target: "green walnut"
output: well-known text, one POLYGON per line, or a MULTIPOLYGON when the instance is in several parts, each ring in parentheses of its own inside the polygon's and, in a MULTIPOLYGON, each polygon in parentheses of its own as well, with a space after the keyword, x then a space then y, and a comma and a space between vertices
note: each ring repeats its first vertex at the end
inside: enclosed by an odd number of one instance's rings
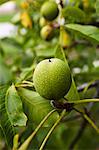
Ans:
POLYGON ((48 1, 44 3, 41 8, 41 13, 46 20, 52 21, 53 20, 58 16, 59 12, 58 5, 53 1, 48 1))
POLYGON ((50 40, 53 36, 53 28, 49 25, 44 26, 42 29, 41 28, 40 34, 42 38, 42 39, 46 40, 50 40))
POLYGON ((40 62, 37 66, 34 72, 33 79, 34 86, 37 92, 43 97, 50 100, 59 100, 59 99, 64 97, 68 92, 70 88, 72 79, 71 78, 71 74, 69 68, 65 62, 57 58, 52 58, 50 59, 46 59, 40 62))
POLYGON ((41 17, 39 21, 40 28, 41 27, 45 27, 43 26, 47 25, 47 20, 43 17, 41 17))

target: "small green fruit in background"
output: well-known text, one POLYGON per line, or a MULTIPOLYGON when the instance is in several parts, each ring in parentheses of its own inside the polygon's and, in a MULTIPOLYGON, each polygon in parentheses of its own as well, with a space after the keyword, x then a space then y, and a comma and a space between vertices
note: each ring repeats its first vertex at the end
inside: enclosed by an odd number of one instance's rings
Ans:
POLYGON ((50 25, 45 25, 47 26, 44 26, 41 30, 40 34, 42 38, 42 39, 46 40, 50 40, 53 36, 53 31, 52 33, 53 29, 50 25))
POLYGON ((58 16, 59 12, 58 6, 55 2, 51 1, 47 1, 49 2, 45 2, 42 6, 41 9, 41 13, 46 20, 52 21, 53 20, 58 16))
POLYGON ((43 17, 41 17, 39 21, 40 28, 41 27, 45 27, 43 26, 47 25, 47 20, 43 17))
POLYGON ((34 86, 37 92, 43 97, 50 100, 59 100, 59 99, 64 97, 66 95, 70 88, 71 84, 71 74, 69 68, 65 62, 57 58, 53 58, 49 59, 46 59, 40 62, 37 66, 34 72, 33 79, 34 86))

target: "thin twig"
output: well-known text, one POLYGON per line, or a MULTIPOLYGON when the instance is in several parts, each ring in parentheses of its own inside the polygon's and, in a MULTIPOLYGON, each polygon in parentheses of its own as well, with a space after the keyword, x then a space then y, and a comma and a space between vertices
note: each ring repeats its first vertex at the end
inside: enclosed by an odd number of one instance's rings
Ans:
POLYGON ((95 130, 99 133, 99 130, 92 120, 90 118, 89 116, 88 118, 89 114, 90 113, 88 113, 91 109, 93 105, 93 103, 89 103, 89 104, 87 108, 86 110, 85 108, 85 110, 87 114, 85 114, 83 115, 82 112, 81 112, 78 110, 74 108, 77 112, 81 114, 81 117, 82 115, 84 117, 82 122, 81 125, 81 126, 76 135, 72 141, 69 147, 69 150, 73 150, 75 146, 78 142, 82 136, 86 127, 88 122, 93 126, 95 130), (91 104, 91 105, 90 106, 90 104, 91 104), (87 113, 87 111, 88 111, 88 112, 87 113), (91 121, 91 122, 90 123, 90 121, 91 121))
POLYGON ((90 118, 87 114, 82 115, 84 116, 84 117, 91 126, 95 129, 98 134, 99 134, 99 129, 95 124, 90 118))
POLYGON ((81 116, 85 119, 86 119, 87 122, 95 129, 98 134, 99 134, 99 129, 95 124, 91 118, 88 112, 87 111, 86 109, 85 112, 83 112, 75 108, 73 109, 82 115, 81 116))
MULTIPOLYGON (((84 118, 81 124, 81 126, 78 131, 76 135, 72 141, 69 147, 69 150, 73 150, 75 146, 78 142, 82 136, 84 132, 87 125, 87 122, 84 118)), ((88 89, 91 88, 95 87, 97 91, 97 92, 94 96, 93 98, 99 98, 99 90, 98 85, 99 87, 99 81, 95 81, 95 82, 91 84, 88 88, 88 89)), ((82 92, 86 87, 87 86, 89 85, 87 84, 83 84, 82 86, 78 87, 78 92, 82 92)), ((94 103, 92 102, 88 104, 86 112, 87 110, 89 112, 91 109, 94 103)), ((81 118, 81 115, 80 116, 81 118)))
POLYGON ((67 102, 71 104, 72 103, 74 103, 75 105, 80 104, 81 104, 93 102, 99 102, 99 99, 84 99, 82 100, 77 100, 67 102))
POLYGON ((35 85, 23 84, 18 84, 20 85, 15 85, 16 88, 21 87, 33 87, 35 85))
MULTIPOLYGON (((49 131, 42 143, 39 150, 43 150, 44 147, 47 141, 51 134, 59 123, 66 113, 66 110, 63 110, 59 118, 52 127, 49 131)), ((67 113, 68 113, 68 112, 67 111, 67 113)))
POLYGON ((49 117, 50 117, 50 115, 56 111, 56 109, 52 109, 54 110, 50 111, 40 123, 30 136, 26 139, 24 143, 20 146, 18 150, 27 150, 28 147, 31 141, 38 131, 49 117))
MULTIPOLYGON (((95 87, 96 89, 99 85, 99 80, 96 81, 89 85, 88 89, 93 88, 95 87)), ((86 87, 87 85, 88 87, 88 83, 84 83, 84 84, 80 86, 77 88, 78 92, 82 92, 86 87)))

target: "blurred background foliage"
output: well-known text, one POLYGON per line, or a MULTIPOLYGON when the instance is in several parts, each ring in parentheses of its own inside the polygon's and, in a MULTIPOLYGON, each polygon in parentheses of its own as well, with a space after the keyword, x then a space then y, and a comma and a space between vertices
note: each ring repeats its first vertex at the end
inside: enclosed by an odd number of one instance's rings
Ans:
MULTIPOLYGON (((0 35, 0 85, 9 84, 19 82, 26 80, 32 81, 32 73, 37 63, 46 58, 50 58, 55 57, 56 47, 59 42, 64 51, 66 57, 76 84, 78 86, 83 84, 86 82, 90 83, 91 82, 99 79, 99 0, 63 0, 63 7, 59 16, 54 21, 50 22, 43 20, 40 11, 40 9, 44 1, 45 0, 18 0, 5 3, 6 1, 1 0, 0 11, 0 26, 6 24, 5 29, 2 31, 3 35, 0 35), (51 34, 53 34, 49 40, 42 38, 41 31, 44 25, 48 25, 52 27, 51 34), (12 30, 9 34, 5 33, 7 28, 9 25, 12 26, 12 30), (4 11, 3 12, 3 8, 5 5, 9 5, 9 9, 4 11), (82 25, 77 28, 76 24, 82 25), (91 30, 89 26, 95 27, 91 30), (84 26, 87 28, 80 28, 84 26)), ((70 145, 75 137, 83 121, 83 118, 79 117, 75 119, 78 113, 73 111, 65 122, 64 119, 62 122, 55 130, 52 134, 46 146, 46 149, 53 150, 51 149, 63 150, 67 149, 68 150, 70 145)), ((30 96, 30 100, 34 98, 33 102, 37 100, 41 102, 41 108, 40 108, 39 104, 36 104, 35 110, 32 115, 32 121, 30 116, 26 127, 15 127, 15 129, 20 135, 20 144, 24 141, 36 127, 35 121, 39 122, 42 117, 36 120, 35 112, 38 111, 44 106, 47 106, 43 109, 48 108, 43 114, 48 112, 51 108, 45 104, 45 100, 41 99, 35 92, 32 97, 31 91, 29 91, 30 96)), ((75 150, 99 150, 99 135, 87 124, 81 137, 75 145, 75 150)), ((29 150, 34 149, 38 149, 42 140, 45 136, 49 129, 49 127, 43 127, 29 146, 29 150)), ((99 126, 99 104, 97 103, 92 107, 91 112, 92 117, 95 120, 97 125, 99 126)), ((26 94, 27 91, 24 91, 24 89, 19 89, 18 94, 22 97, 22 101, 26 115, 31 115, 32 110, 30 104, 26 104, 29 107, 25 108, 25 101, 22 96, 22 93, 26 94), (29 113, 27 109, 31 109, 29 113)), ((81 99, 86 98, 91 98, 95 97, 96 93, 96 89, 94 88, 88 90, 84 93, 80 92, 81 99)), ((5 144, 4 135, 2 131, 2 126, 0 125, 1 128, 0 133, 0 150, 9 149, 5 144)), ((25 95, 24 99, 27 99, 28 95, 25 95)), ((24 126, 23 122, 20 126, 24 126)), ((15 95, 17 94, 14 88, 15 95)), ((58 114, 52 118, 56 119, 55 118, 58 114)), ((0 120, 2 118, 0 113, 0 120)), ((2 93, 2 89, 0 89, 1 93, 2 93)), ((12 107, 10 103, 9 106, 12 107)), ((1 112, 2 107, 0 107, 1 112)), ((31 86, 29 89, 31 90, 31 86)))

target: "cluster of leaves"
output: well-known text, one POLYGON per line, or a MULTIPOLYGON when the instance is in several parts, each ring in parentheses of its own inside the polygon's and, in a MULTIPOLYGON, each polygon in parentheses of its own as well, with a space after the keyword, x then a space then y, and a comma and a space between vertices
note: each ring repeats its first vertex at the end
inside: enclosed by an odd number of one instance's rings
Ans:
MULTIPOLYGON (((99 66, 94 66, 95 62, 98 62, 99 56, 99 0, 86 0, 78 1, 80 0, 60 1, 59 7, 61 7, 60 14, 57 19, 49 23, 53 26, 55 32, 53 38, 49 41, 45 41, 40 35, 41 28, 39 24, 39 21, 41 17, 40 9, 44 0, 28 0, 24 2, 23 0, 16 0, 17 12, 10 17, 0 16, 0 22, 7 22, 7 21, 11 23, 15 26, 17 31, 13 35, 9 37, 5 37, 0 39, 0 141, 1 147, 6 146, 4 145, 2 146, 3 140, 6 144, 7 150, 12 148, 15 150, 20 149, 18 150, 33 149, 39 149, 42 139, 44 145, 47 139, 46 134, 49 133, 49 136, 53 130, 60 121, 61 121, 60 125, 55 129, 53 133, 46 146, 47 149, 73 149, 75 145, 75 149, 95 149, 99 147, 98 135, 99 131, 98 127, 94 123, 91 119, 90 116, 96 120, 96 124, 99 125, 98 112, 99 107, 99 103, 91 103, 94 102, 99 102, 99 99, 94 99, 99 97, 98 88, 99 84, 95 87, 89 88, 94 81, 99 80, 99 66), (69 64, 71 71, 72 77, 72 84, 70 89, 68 93, 65 97, 70 103, 77 104, 73 110, 61 113, 62 109, 54 110, 54 109, 49 101, 43 98, 35 91, 32 80, 33 72, 38 62, 46 58, 51 58, 54 57, 61 59, 69 64), (72 40, 68 46, 62 47, 61 42, 59 46, 60 37, 64 31, 70 36, 66 36, 66 40, 68 41, 68 37, 72 40), (77 90, 76 85, 80 85, 85 82, 89 83, 81 90, 77 90), (88 126, 85 120, 90 123, 91 126, 88 126), (30 142, 36 133, 36 136, 30 144, 30 142), (79 132, 83 133, 81 139, 79 133, 79 132), (89 98, 89 101, 83 100, 83 99, 89 98), (92 102, 88 104, 85 102, 92 102), (48 116, 51 111, 50 117, 48 116), (61 24, 63 20, 64 24, 61 24), (37 132, 40 128, 40 130, 37 134, 37 132), (34 129, 34 131, 31 135, 31 133, 34 129), (93 134, 95 138, 93 140, 93 134), (94 128, 97 132, 92 129, 94 128), (52 130, 51 132, 50 127, 52 130)), ((1 0, 1 4, 7 1, 1 0)), ((44 147, 42 145, 41 149, 44 147)))

